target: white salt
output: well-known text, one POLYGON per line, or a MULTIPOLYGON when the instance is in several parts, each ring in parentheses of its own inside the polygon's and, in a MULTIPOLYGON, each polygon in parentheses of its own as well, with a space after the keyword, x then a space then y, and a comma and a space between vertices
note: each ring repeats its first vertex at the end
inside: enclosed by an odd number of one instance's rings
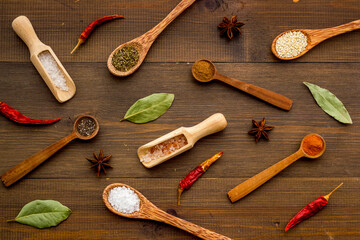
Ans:
POLYGON ((280 57, 285 58, 291 58, 296 56, 303 52, 307 46, 307 36, 303 33, 300 31, 290 31, 280 36, 277 40, 275 45, 276 51, 280 57))
POLYGON ((166 156, 178 150, 188 144, 186 137, 182 134, 167 140, 154 146, 149 149, 146 150, 145 154, 141 156, 140 161, 143 162, 149 162, 156 159, 166 156))
POLYGON ((38 56, 39 59, 46 71, 50 77, 51 81, 53 82, 55 86, 63 91, 68 91, 69 89, 67 85, 66 84, 66 80, 64 75, 57 63, 49 51, 42 51, 38 56))
POLYGON ((119 212, 129 214, 134 212, 139 211, 140 204, 140 200, 138 196, 134 191, 129 188, 123 186, 121 187, 116 187, 110 190, 108 198, 108 200, 112 207, 119 212))

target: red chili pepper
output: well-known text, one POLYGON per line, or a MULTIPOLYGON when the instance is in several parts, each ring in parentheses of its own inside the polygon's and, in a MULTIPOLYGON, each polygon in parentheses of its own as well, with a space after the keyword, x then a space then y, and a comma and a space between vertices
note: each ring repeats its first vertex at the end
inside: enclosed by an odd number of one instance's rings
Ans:
POLYGON ((55 119, 51 120, 44 120, 32 119, 27 117, 19 112, 15 109, 11 107, 7 104, 3 102, 0 102, 0 113, 9 119, 10 119, 15 122, 25 124, 36 124, 41 125, 48 124, 56 122, 60 120, 60 118, 55 119))
POLYGON ((220 152, 215 155, 202 163, 194 169, 187 175, 184 178, 180 183, 179 185, 178 192, 178 205, 180 205, 180 197, 183 191, 183 190, 187 189, 186 190, 190 188, 195 181, 204 173, 205 173, 212 163, 213 163, 222 156, 223 152, 224 151, 220 152))
POLYGON ((89 24, 86 28, 81 34, 78 40, 78 42, 74 49, 71 52, 71 54, 82 44, 84 43, 95 28, 105 22, 115 19, 117 19, 121 18, 121 19, 125 18, 124 16, 115 14, 116 15, 110 15, 102 17, 89 24))
POLYGON ((287 231, 294 226, 312 216, 324 208, 328 203, 329 198, 331 194, 344 184, 342 183, 338 186, 326 196, 322 196, 316 199, 316 200, 312 202, 307 205, 301 210, 290 220, 285 229, 285 231, 287 231))

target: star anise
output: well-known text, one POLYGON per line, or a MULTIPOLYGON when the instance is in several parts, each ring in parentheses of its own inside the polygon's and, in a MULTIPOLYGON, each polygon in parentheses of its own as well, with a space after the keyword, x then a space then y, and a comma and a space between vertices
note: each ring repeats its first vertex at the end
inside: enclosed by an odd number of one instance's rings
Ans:
POLYGON ((232 16, 230 20, 226 17, 224 17, 223 21, 217 26, 221 31, 220 30, 220 35, 224 35, 226 34, 229 39, 231 39, 236 35, 241 35, 240 27, 241 27, 245 24, 237 20, 237 16, 232 16))
POLYGON ((269 126, 265 125, 265 119, 264 117, 260 123, 260 124, 254 120, 252 120, 253 128, 248 133, 252 135, 255 135, 255 141, 257 142, 263 137, 267 140, 269 140, 269 137, 267 132, 272 130, 274 128, 273 126, 269 126))
POLYGON ((93 167, 97 169, 97 176, 100 176, 101 171, 103 170, 106 175, 106 172, 105 167, 109 167, 112 168, 112 166, 111 165, 107 163, 110 159, 112 155, 106 156, 103 155, 103 150, 101 149, 99 154, 97 157, 95 153, 93 153, 93 155, 95 159, 92 159, 86 158, 89 162, 93 164, 90 168, 94 168, 93 167))

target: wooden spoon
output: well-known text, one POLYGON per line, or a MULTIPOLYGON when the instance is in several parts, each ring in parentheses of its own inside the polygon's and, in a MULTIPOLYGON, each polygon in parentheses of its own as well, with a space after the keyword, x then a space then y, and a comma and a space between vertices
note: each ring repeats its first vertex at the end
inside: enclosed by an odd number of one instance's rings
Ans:
POLYGON ((320 157, 324 153, 326 146, 325 141, 320 135, 314 134, 309 134, 302 139, 301 145, 298 151, 286 158, 270 167, 249 179, 242 183, 237 186, 228 192, 228 196, 231 202, 235 202, 244 197, 256 189, 276 175, 284 169, 293 163, 297 160, 302 157, 312 158, 312 159, 320 157), (316 155, 310 155, 306 153, 303 149, 304 140, 313 135, 320 137, 323 142, 323 148, 321 152, 316 155))
POLYGON ((282 109, 286 110, 290 110, 292 106, 293 101, 290 99, 284 96, 266 89, 258 87, 254 85, 246 83, 236 79, 228 77, 219 73, 214 64, 210 60, 206 59, 200 59, 193 64, 192 70, 192 74, 197 81, 204 82, 209 82, 215 79, 219 80, 260 99, 282 109), (196 65, 203 61, 207 62, 209 65, 209 70, 211 70, 213 74, 210 76, 202 77, 195 72, 196 65))
POLYGON ((33 27, 29 19, 25 16, 20 16, 13 20, 12 25, 14 30, 21 39, 25 42, 29 49, 30 53, 30 59, 33 64, 57 100, 62 103, 72 98, 76 92, 76 88, 74 83, 70 76, 65 69, 56 55, 50 47, 41 42, 37 36, 33 27), (48 53, 56 61, 57 67, 62 73, 65 78, 68 91, 64 91, 59 88, 55 86, 48 73, 41 62, 38 56, 43 53, 48 53))
POLYGON ((360 19, 355 21, 331 28, 319 29, 299 29, 291 30, 284 32, 280 34, 274 39, 272 44, 271 49, 274 55, 278 58, 282 60, 292 60, 301 57, 311 49, 323 41, 335 36, 348 32, 355 30, 360 29, 360 19), (299 54, 296 56, 289 58, 284 58, 279 56, 276 50, 276 40, 284 34, 289 32, 293 32, 294 30, 294 32, 299 31, 306 35, 307 39, 307 45, 304 51, 303 51, 299 54))
POLYGON ((229 240, 230 238, 209 230, 201 227, 197 225, 176 217, 165 212, 158 208, 137 190, 125 184, 120 183, 116 183, 107 186, 104 190, 103 195, 103 200, 107 208, 112 212, 123 217, 132 218, 145 219, 157 221, 165 223, 181 229, 190 233, 198 237, 203 239, 214 240, 229 240), (129 214, 120 212, 113 208, 108 199, 110 190, 116 187, 125 187, 130 189, 134 191, 138 196, 140 200, 140 210, 129 214))
POLYGON ((169 133, 146 144, 138 148, 137 153, 140 161, 149 149, 150 150, 152 147, 177 136, 184 135, 187 141, 187 144, 179 149, 174 151, 168 155, 155 159, 148 162, 142 160, 142 164, 146 167, 149 168, 153 167, 178 155, 192 148, 198 140, 208 135, 218 132, 222 130, 227 126, 227 122, 223 114, 217 113, 211 116, 200 123, 192 127, 181 127, 169 133))
POLYGON ((82 140, 89 140, 95 137, 99 130, 99 125, 97 120, 93 116, 87 115, 83 115, 78 117, 74 124, 72 133, 64 138, 53 144, 20 163, 9 170, 0 177, 4 185, 7 187, 19 180, 38 166, 74 139, 78 138, 82 140), (94 121, 96 126, 94 131, 88 136, 84 136, 79 133, 77 128, 80 121, 85 118, 89 118, 94 121))
POLYGON ((107 62, 107 66, 110 72, 115 75, 122 77, 127 76, 131 74, 137 70, 140 66, 145 58, 151 46, 161 32, 178 16, 187 8, 197 0, 182 0, 163 20, 150 30, 144 34, 132 40, 117 47, 110 55, 107 62), (133 47, 138 51, 139 55, 139 59, 136 65, 126 72, 122 72, 116 69, 112 64, 112 59, 114 54, 119 50, 126 45, 129 45, 133 47))

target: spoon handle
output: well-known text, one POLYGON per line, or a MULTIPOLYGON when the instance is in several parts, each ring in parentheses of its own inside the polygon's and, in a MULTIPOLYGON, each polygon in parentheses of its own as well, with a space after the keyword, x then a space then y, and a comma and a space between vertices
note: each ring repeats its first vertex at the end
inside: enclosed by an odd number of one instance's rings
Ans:
POLYGON ((186 9, 193 4, 196 0, 182 0, 163 20, 145 34, 144 34, 142 39, 146 42, 151 41, 149 42, 154 41, 163 30, 177 17, 186 9))
POLYGON ((200 238, 208 240, 230 240, 232 239, 225 236, 209 230, 192 223, 169 214, 155 207, 152 211, 151 218, 153 220, 163 222, 165 223, 181 229, 190 233, 200 238))
POLYGON ((13 29, 20 38, 25 42, 28 47, 31 54, 35 52, 38 46, 45 46, 39 39, 35 32, 35 31, 29 19, 25 16, 18 16, 20 17, 15 18, 12 23, 12 27, 13 29))
POLYGON ((244 197, 256 189, 276 175, 284 169, 300 158, 304 156, 303 150, 299 149, 298 151, 270 167, 242 183, 237 186, 228 192, 228 196, 231 202, 235 202, 244 197))
POLYGON ((7 187, 11 185, 23 177, 34 169, 46 160, 60 149, 76 138, 77 138, 76 132, 72 132, 71 134, 62 139, 39 152, 20 163, 15 166, 2 175, 1 179, 4 185, 7 187))
POLYGON ((304 31, 310 35, 311 35, 311 39, 312 45, 315 45, 325 40, 338 35, 355 30, 360 29, 360 19, 345 24, 330 28, 321 29, 307 30, 304 31))
POLYGON ((218 73, 213 77, 228 84, 245 92, 273 105, 285 110, 290 110, 292 106, 293 101, 290 99, 282 95, 266 89, 250 84, 241 81, 236 79, 225 76, 221 74, 218 73))
POLYGON ((208 135, 218 132, 222 130, 227 126, 227 122, 225 117, 224 115, 220 113, 216 113, 206 119, 200 123, 192 127, 186 128, 185 128, 187 132, 191 135, 191 139, 187 139, 190 140, 193 144, 195 143, 200 139, 208 135))

